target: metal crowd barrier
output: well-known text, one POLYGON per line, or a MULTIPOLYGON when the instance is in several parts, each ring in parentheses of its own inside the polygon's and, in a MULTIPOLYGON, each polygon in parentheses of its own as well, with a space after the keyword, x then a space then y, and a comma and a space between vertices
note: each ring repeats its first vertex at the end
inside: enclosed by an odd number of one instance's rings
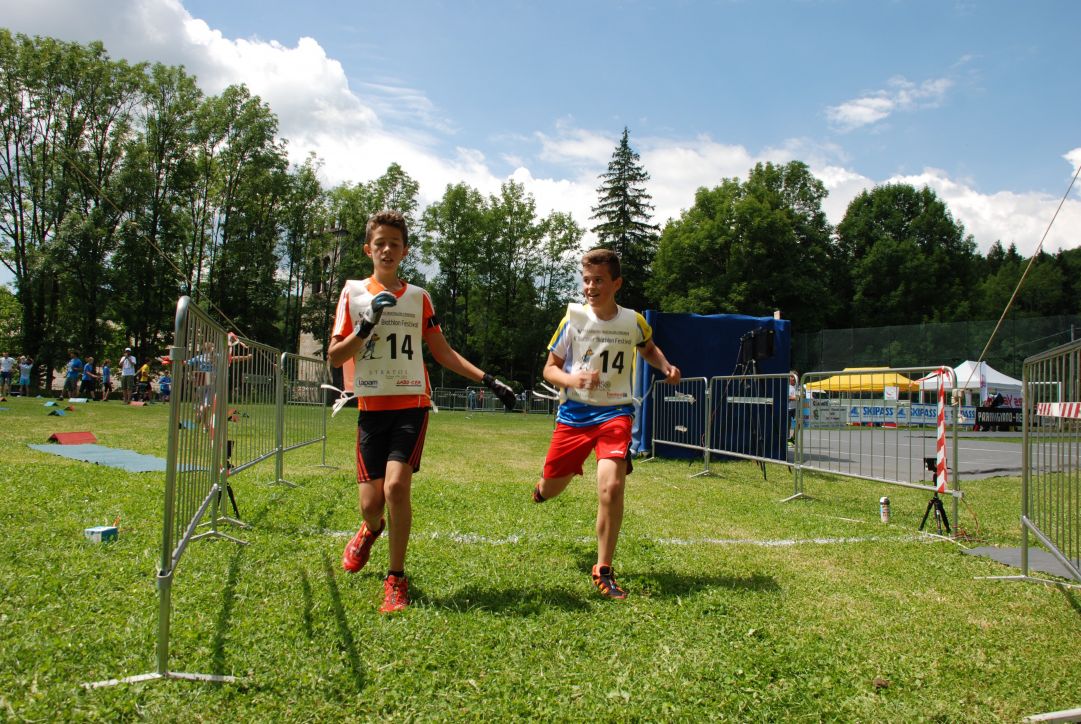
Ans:
POLYGON ((173 368, 173 386, 170 404, 161 560, 157 578, 159 593, 159 625, 157 647, 157 672, 85 685, 91 688, 163 678, 176 678, 220 682, 235 681, 233 676, 171 672, 169 668, 169 650, 172 579, 187 544, 204 537, 224 538, 240 544, 247 543, 219 531, 221 522, 247 527, 240 520, 220 514, 224 492, 237 510, 229 478, 275 455, 277 481, 290 485, 283 477, 283 455, 287 451, 322 441, 324 466, 326 461, 326 393, 320 386, 330 378, 323 360, 279 352, 273 347, 229 334, 186 296, 179 299, 177 307, 174 344, 169 353, 173 368), (203 525, 210 530, 196 532, 203 525))
POLYGON ((708 380, 704 377, 683 378, 676 386, 659 379, 653 383, 651 404, 652 412, 652 434, 650 459, 657 458, 658 446, 699 452, 703 454, 705 467, 701 472, 695 473, 692 477, 709 474, 709 426, 707 422, 710 405, 708 380))
MULTIPOLYGON (((500 400, 486 387, 471 386, 464 389, 439 387, 432 390, 432 401, 439 410, 477 412, 504 412, 505 408, 500 400)), ((553 414, 557 405, 554 401, 531 395, 525 396, 519 395, 514 411, 535 414, 553 414)))
POLYGON ((279 384, 277 388, 277 449, 275 478, 278 483, 293 487, 297 485, 284 478, 284 452, 322 442, 322 466, 326 466, 327 418, 326 412, 327 392, 320 386, 331 382, 326 361, 316 358, 306 357, 287 352, 281 354, 279 366, 279 384))
POLYGON ((1029 575, 1029 558, 1030 534, 1059 561, 1074 580, 1081 582, 1081 342, 1074 342, 1028 358, 1023 364, 1023 394, 1024 404, 1023 431, 1021 575, 1000 578, 1048 583, 1054 582, 1029 575))
POLYGON ((227 417, 228 425, 227 461, 231 477, 275 455, 277 451, 278 403, 278 391, 280 384, 279 349, 244 338, 231 337, 235 342, 230 349, 229 362, 229 388, 227 417))
POLYGON ((231 676, 174 672, 169 669, 169 651, 172 585, 174 573, 189 543, 204 537, 219 537, 238 543, 245 543, 221 532, 216 527, 223 520, 218 513, 226 480, 227 373, 229 348, 227 334, 187 297, 182 297, 177 304, 174 345, 170 350, 173 372, 173 386, 170 404, 161 555, 157 576, 159 596, 159 624, 157 642, 157 670, 153 673, 85 684, 92 688, 164 678, 175 678, 221 682, 235 681, 231 676), (195 533, 205 517, 209 521, 210 531, 195 533))
POLYGON ((729 457, 765 462, 787 462, 787 442, 789 437, 788 374, 718 376, 710 379, 709 397, 710 405, 709 453, 729 457))
MULTIPOLYGON (((937 367, 855 369, 806 373, 801 377, 796 420, 794 467, 794 493, 788 500, 804 496, 803 471, 810 470, 935 492, 935 469, 928 461, 934 461, 937 453, 937 438, 923 430, 912 430, 912 426, 921 424, 909 412, 920 402, 918 378, 942 371, 956 388, 952 369, 946 365, 937 367)), ((947 401, 947 420, 952 419, 954 424, 946 426, 946 443, 952 488, 944 492, 952 497, 953 519, 957 519, 958 500, 962 495, 959 476, 956 405, 951 417, 947 401)))

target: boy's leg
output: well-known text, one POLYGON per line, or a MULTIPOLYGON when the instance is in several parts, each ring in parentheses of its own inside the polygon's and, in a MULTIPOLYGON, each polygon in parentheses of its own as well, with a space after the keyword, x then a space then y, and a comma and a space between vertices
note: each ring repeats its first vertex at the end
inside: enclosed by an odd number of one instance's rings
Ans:
POLYGON ((363 520, 368 526, 370 530, 375 531, 380 529, 383 520, 385 503, 384 490, 384 479, 378 479, 358 483, 358 498, 361 515, 363 520))
POLYGON ((622 522, 624 509, 624 496, 627 464, 624 459, 599 459, 597 471, 598 497, 598 511, 596 525, 598 543, 597 558, 598 565, 611 565, 613 558, 622 522))
POLYGON ((533 497, 534 502, 541 502, 557 496, 566 488, 575 475, 583 475, 583 463, 593 449, 598 426, 574 427, 558 423, 553 433, 544 464, 540 481, 534 486, 533 497))
MULTIPOLYGON (((556 478, 546 478, 542 476, 535 487, 535 493, 539 493, 541 500, 536 501, 539 502, 553 498, 563 492, 575 475, 571 474, 556 478)), ((533 498, 536 500, 536 494, 533 498)))
POLYGON ((407 548, 412 523, 411 500, 411 481, 413 470, 411 463, 392 460, 387 463, 384 491, 389 516, 388 555, 388 569, 392 571, 404 571, 407 548))

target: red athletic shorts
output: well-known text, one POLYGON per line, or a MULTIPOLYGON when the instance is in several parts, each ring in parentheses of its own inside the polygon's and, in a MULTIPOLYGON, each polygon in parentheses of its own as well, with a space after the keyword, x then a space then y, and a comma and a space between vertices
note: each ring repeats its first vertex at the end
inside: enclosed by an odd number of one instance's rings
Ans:
POLYGON ((547 479, 561 478, 570 475, 582 475, 584 462, 591 451, 595 451, 597 460, 606 459, 623 459, 627 461, 627 474, 632 471, 630 449, 632 418, 625 416, 620 416, 599 424, 585 427, 576 427, 558 423, 554 432, 543 469, 543 477, 547 479))

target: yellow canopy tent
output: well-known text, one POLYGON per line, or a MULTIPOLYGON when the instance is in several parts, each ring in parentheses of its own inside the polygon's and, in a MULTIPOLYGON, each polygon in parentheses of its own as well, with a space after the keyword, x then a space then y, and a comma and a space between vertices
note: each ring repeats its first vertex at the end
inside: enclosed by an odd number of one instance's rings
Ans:
POLYGON ((806 389, 817 390, 829 392, 850 392, 854 393, 873 392, 883 392, 885 387, 897 387, 900 392, 917 392, 921 389, 919 383, 898 373, 886 371, 887 367, 861 367, 859 368, 844 368, 844 372, 853 374, 839 374, 814 382, 805 385, 806 389))

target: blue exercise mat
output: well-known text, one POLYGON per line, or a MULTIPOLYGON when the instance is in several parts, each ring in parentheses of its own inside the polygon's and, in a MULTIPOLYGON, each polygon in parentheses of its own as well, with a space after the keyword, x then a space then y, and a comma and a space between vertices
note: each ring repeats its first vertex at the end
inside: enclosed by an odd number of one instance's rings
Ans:
POLYGON ((167 460, 150 455, 141 454, 130 450, 113 448, 96 444, 63 445, 51 444, 29 444, 30 448, 43 452, 77 460, 119 468, 132 472, 165 472, 167 460))

